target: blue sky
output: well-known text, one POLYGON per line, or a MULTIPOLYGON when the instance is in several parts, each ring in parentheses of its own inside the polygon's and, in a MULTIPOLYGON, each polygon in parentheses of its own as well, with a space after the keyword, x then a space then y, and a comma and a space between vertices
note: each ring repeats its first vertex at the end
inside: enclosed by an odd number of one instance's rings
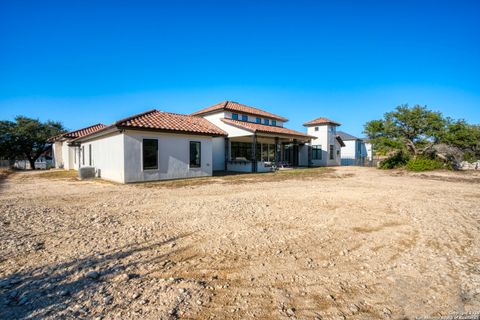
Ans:
POLYGON ((361 136, 365 121, 378 118, 400 104, 422 104, 455 118, 463 118, 472 123, 480 123, 480 1, 218 1, 130 1, 0 1, 0 119, 12 119, 19 114, 46 120, 60 120, 69 130, 99 122, 109 123, 126 116, 153 108, 171 112, 188 113, 224 100, 231 100, 262 108, 289 118, 288 127, 303 131, 302 123, 318 116, 324 116, 343 123, 341 130, 361 136))

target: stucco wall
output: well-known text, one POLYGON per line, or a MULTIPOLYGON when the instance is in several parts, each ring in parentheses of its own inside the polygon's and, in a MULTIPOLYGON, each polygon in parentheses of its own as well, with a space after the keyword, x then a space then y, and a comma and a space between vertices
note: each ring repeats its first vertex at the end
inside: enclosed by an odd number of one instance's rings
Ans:
MULTIPOLYGON (((123 183, 125 182, 124 165, 124 134, 116 132, 109 135, 106 135, 93 140, 82 143, 81 147, 83 147, 84 153, 84 158, 85 162, 80 164, 81 167, 90 166, 89 159, 90 155, 89 151, 90 151, 89 145, 91 145, 92 155, 92 161, 91 166, 95 167, 99 172, 100 177, 104 179, 123 183)), ((82 152, 80 152, 80 160, 83 160, 82 152)))
POLYGON ((312 140, 311 145, 321 145, 322 149, 322 160, 312 160, 312 166, 335 166, 340 165, 341 161, 341 146, 336 139, 336 126, 326 125, 317 126, 319 131, 315 131, 315 127, 316 126, 307 127, 307 134, 318 138, 312 140), (334 159, 330 161, 329 145, 334 145, 334 159), (337 156, 337 151, 340 151, 340 156, 337 156))
POLYGON ((162 133, 143 132, 130 130, 124 132, 124 142, 125 182, 153 181, 157 180, 208 176, 212 176, 212 137, 189 135, 162 133), (158 139, 159 159, 158 169, 152 170, 143 170, 142 165, 142 142, 144 138, 149 139, 158 139), (197 141, 201 142, 201 168, 190 168, 189 163, 189 141, 197 141))
POLYGON ((225 138, 223 137, 212 138, 212 147, 213 153, 212 157, 213 165, 213 170, 225 170, 225 138))
POLYGON ((253 135, 253 133, 249 131, 241 129, 231 125, 227 124, 220 120, 226 117, 226 113, 224 112, 220 112, 214 114, 208 115, 204 117, 206 119, 223 130, 228 133, 228 137, 232 138, 233 137, 244 136, 253 135))

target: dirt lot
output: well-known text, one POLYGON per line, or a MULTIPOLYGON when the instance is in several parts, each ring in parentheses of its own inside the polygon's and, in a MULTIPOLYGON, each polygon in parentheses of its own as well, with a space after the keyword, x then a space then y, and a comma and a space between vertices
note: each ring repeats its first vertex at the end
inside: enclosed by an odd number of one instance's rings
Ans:
POLYGON ((133 318, 156 319, 180 318, 345 319, 399 319, 480 311, 480 174, 444 172, 418 174, 362 168, 311 169, 271 174, 243 175, 147 184, 119 185, 98 181, 78 181, 66 172, 37 172, 15 173, 0 181, 0 318, 57 318, 73 317, 106 319, 133 318))

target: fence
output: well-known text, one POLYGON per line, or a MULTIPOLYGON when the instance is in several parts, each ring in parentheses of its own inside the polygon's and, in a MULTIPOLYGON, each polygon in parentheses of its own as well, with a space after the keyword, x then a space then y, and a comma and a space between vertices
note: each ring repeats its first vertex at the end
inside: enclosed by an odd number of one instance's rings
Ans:
POLYGON ((379 159, 372 158, 374 159, 370 160, 366 157, 362 157, 360 158, 342 158, 341 161, 341 165, 344 166, 361 166, 372 167, 376 167, 379 161, 379 159))

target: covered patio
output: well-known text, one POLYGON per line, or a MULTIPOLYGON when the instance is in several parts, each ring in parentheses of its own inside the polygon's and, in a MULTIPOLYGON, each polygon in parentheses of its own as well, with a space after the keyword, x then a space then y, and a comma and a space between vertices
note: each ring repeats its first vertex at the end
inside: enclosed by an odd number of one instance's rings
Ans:
POLYGON ((243 123, 239 121, 235 121, 235 125, 249 132, 244 131, 244 135, 240 135, 233 137, 225 138, 225 170, 237 172, 267 172, 283 168, 307 167, 311 165, 311 149, 308 144, 312 137, 293 130, 281 127, 275 127, 259 124, 243 123))

